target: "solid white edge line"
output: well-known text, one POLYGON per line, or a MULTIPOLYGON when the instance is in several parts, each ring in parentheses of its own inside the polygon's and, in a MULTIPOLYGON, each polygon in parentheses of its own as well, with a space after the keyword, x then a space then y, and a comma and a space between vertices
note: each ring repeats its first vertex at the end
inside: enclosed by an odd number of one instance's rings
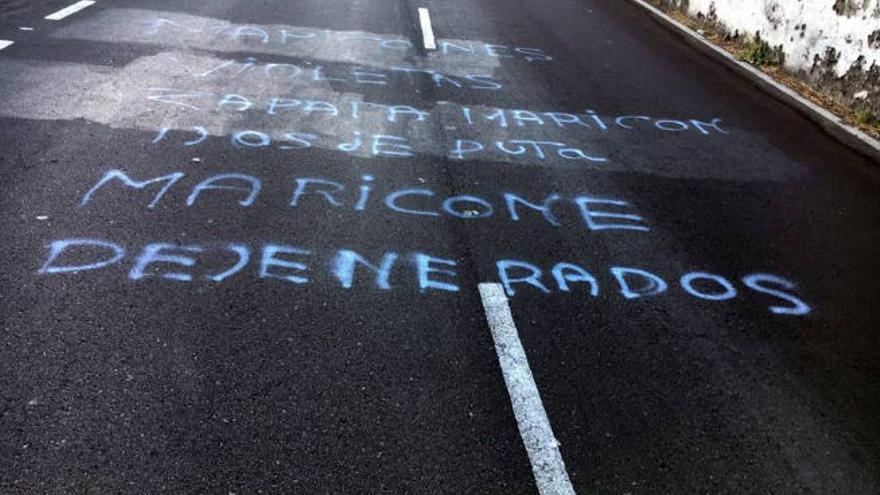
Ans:
POLYGON ((419 8, 418 10, 421 29, 423 37, 423 45, 426 50, 436 50, 436 45, 435 38, 432 27, 429 12, 427 8, 419 8))
POLYGON ((46 16, 44 19, 56 21, 61 20, 96 3, 94 0, 80 0, 80 1, 46 16))
POLYGON ((835 114, 811 102, 792 89, 779 83, 774 79, 751 65, 741 61, 725 50, 715 45, 690 28, 667 15, 661 10, 643 0, 630 0, 645 9, 665 23, 681 31, 705 48, 724 58, 729 62, 778 91, 786 97, 806 109, 813 112, 840 130, 859 140, 876 151, 880 153, 880 142, 856 128, 847 124, 835 114))
POLYGON ((14 41, 6 40, 0 40, 0 50, 2 50, 14 44, 14 41))
POLYGON ((508 300, 501 285, 497 283, 479 283, 479 290, 505 382, 519 430, 532 466, 538 490, 541 495, 575 495, 573 489, 554 435, 532 374, 509 307, 508 300))

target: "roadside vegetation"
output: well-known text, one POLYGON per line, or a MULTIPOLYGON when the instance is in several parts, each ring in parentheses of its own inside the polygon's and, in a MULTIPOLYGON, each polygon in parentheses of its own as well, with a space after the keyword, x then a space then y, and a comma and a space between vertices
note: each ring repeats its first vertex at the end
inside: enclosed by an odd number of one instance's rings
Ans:
POLYGON ((777 66, 782 65, 783 57, 783 53, 781 47, 773 48, 764 40, 760 36, 758 32, 755 37, 744 43, 744 52, 741 56, 742 59, 751 64, 758 67, 771 66, 777 66))
POLYGON ((880 119, 874 113, 869 110, 863 110, 856 112, 856 119, 858 123, 867 126, 871 126, 880 129, 880 119))

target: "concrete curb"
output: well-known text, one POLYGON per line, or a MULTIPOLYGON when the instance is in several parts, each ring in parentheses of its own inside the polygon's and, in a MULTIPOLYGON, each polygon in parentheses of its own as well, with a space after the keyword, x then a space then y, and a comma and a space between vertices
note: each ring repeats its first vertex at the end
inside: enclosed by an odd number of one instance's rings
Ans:
POLYGON ((751 65, 741 61, 725 50, 715 45, 687 26, 670 17, 666 13, 643 0, 629 0, 646 10, 660 23, 670 28, 679 35, 689 44, 710 56, 715 57, 739 74, 749 79, 752 83, 772 96, 793 107, 818 124, 833 137, 865 154, 880 163, 880 141, 847 124, 837 116, 825 109, 814 104, 790 88, 779 83, 769 76, 751 65))

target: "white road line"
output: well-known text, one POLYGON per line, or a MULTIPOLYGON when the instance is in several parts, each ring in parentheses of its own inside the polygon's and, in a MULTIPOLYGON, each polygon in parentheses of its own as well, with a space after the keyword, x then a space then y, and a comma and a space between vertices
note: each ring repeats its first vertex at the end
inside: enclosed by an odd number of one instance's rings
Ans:
POLYGON ((47 20, 57 21, 65 18, 90 6, 96 3, 94 0, 82 0, 44 17, 47 20))
POLYGON ((14 43, 13 41, 5 40, 0 40, 0 50, 4 49, 13 44, 14 43))
POLYGON ((422 35, 423 33, 423 42, 425 50, 436 50, 436 45, 435 38, 432 27, 429 12, 427 8, 420 8, 418 9, 422 35))
POLYGON ((535 383, 509 307, 507 298, 501 285, 496 283, 479 283, 479 290, 493 339, 520 433, 526 448, 532 467, 540 495, 575 495, 569 478, 555 437, 535 383))

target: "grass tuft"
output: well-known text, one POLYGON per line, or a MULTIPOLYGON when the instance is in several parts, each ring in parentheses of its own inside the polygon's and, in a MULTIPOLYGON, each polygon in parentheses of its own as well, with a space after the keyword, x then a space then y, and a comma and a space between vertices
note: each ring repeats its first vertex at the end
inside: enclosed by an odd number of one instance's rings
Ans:
POLYGON ((776 52, 765 40, 761 39, 760 35, 757 35, 747 43, 745 52, 743 56, 744 60, 753 65, 758 67, 779 64, 779 56, 776 52))
POLYGON ((870 110, 865 109, 857 111, 855 115, 857 123, 861 125, 877 127, 880 126, 880 119, 870 110))

